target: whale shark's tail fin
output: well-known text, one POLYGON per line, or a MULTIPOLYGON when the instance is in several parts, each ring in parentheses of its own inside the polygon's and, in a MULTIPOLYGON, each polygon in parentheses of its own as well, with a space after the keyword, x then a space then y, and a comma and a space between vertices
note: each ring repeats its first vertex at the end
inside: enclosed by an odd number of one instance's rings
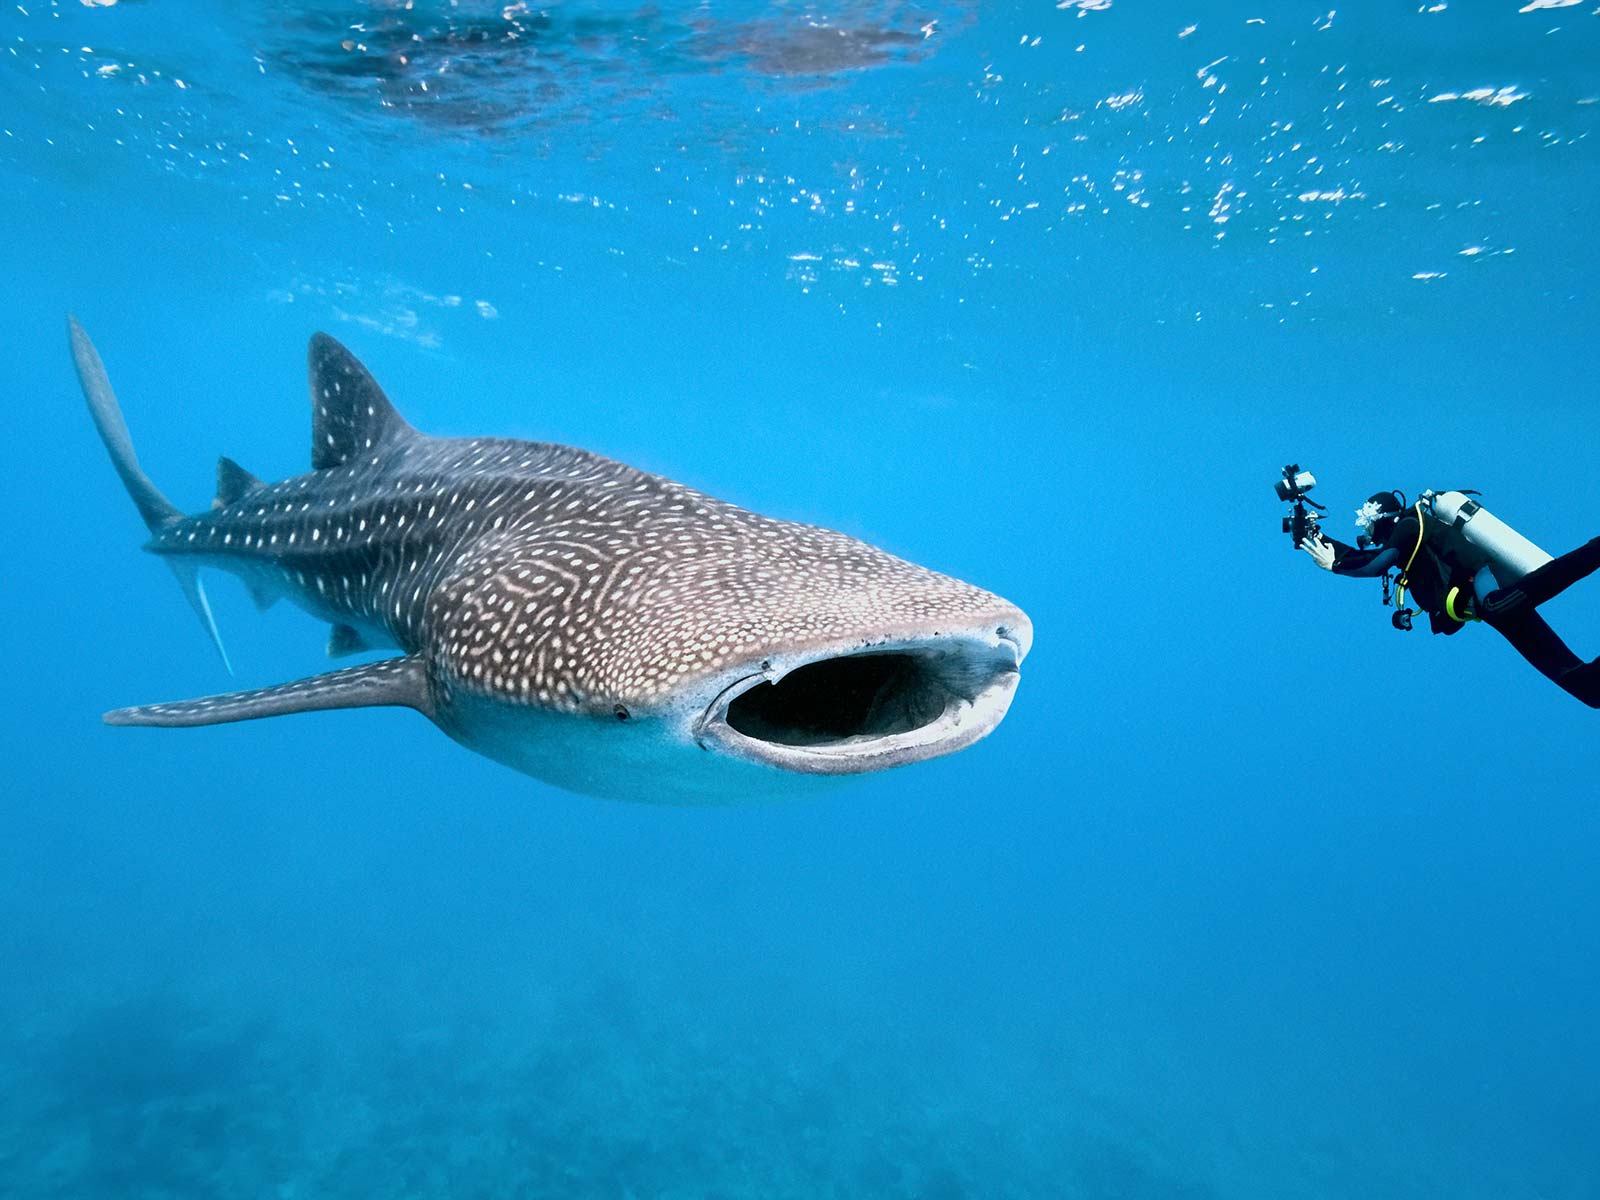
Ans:
MULTIPOLYGON (((124 419, 101 360, 87 334, 74 316, 68 315, 69 338, 75 366, 95 426, 121 480, 152 533, 183 518, 185 514, 165 498, 140 466, 124 419)), ((179 558, 163 556, 209 635, 230 675, 232 668, 195 563, 179 558)))

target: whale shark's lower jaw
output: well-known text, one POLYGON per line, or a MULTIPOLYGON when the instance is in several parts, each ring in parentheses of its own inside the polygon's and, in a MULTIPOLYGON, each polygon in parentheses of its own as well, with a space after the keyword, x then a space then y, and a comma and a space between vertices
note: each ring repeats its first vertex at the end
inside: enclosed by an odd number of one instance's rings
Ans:
POLYGON ((702 748, 755 764, 803 774, 840 775, 870 772, 931 759, 967 747, 992 732, 1007 712, 1019 680, 1018 668, 1030 640, 1024 617, 1020 629, 992 625, 980 630, 868 641, 851 646, 767 657, 721 689, 696 722, 693 735, 702 748))

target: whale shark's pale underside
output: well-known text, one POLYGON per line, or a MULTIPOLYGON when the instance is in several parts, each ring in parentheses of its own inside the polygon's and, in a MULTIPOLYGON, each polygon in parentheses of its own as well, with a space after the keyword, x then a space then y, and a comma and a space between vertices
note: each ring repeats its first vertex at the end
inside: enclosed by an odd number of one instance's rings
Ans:
POLYGON ((114 725, 203 726, 296 712, 368 706, 412 707, 468 748, 566 789, 643 800, 736 802, 813 778, 865 772, 925 760, 969 746, 996 728, 1010 704, 1032 633, 1027 616, 999 597, 834 531, 761 516, 579 448, 495 438, 443 439, 419 434, 401 418, 363 366, 331 336, 315 335, 309 353, 313 432, 311 473, 265 484, 226 458, 219 463, 217 496, 210 511, 187 516, 167 501, 142 471, 100 358, 76 319, 68 321, 73 355, 95 424, 152 535, 146 547, 169 563, 221 650, 198 568, 216 567, 238 575, 262 607, 285 595, 331 625, 330 655, 391 647, 403 654, 272 687, 118 710, 104 718, 114 725))

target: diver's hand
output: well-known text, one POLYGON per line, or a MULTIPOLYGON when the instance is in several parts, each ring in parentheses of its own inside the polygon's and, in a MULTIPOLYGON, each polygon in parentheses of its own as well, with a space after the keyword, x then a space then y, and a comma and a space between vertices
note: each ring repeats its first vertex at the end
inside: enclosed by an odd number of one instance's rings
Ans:
POLYGON ((1334 562, 1334 548, 1331 542, 1319 537, 1315 538, 1308 536, 1301 541, 1299 548, 1310 556, 1319 568, 1332 572, 1334 562))

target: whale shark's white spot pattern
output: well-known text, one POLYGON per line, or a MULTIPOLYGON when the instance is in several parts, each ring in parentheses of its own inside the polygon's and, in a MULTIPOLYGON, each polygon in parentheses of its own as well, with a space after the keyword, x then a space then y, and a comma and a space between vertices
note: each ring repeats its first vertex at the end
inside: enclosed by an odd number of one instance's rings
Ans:
POLYGON ((229 461, 220 470, 219 508, 159 528, 151 548, 170 555, 196 554, 268 582, 336 625, 381 636, 427 661, 435 694, 473 693, 568 711, 609 712, 617 705, 644 708, 683 684, 760 656, 770 646, 867 644, 949 621, 966 627, 1015 612, 1000 598, 833 531, 760 516, 668 480, 573 447, 490 438, 434 439, 418 434, 400 418, 366 370, 337 343, 320 335, 312 341, 313 473, 266 485, 229 461), (233 503, 223 503, 224 491, 245 490, 233 503))
POLYGON ((190 518, 159 533, 153 548, 170 553, 216 553, 252 557, 302 590, 309 607, 337 623, 380 627, 400 648, 428 652, 441 685, 573 711, 645 705, 688 679, 713 674, 776 643, 820 642, 878 629, 883 635, 945 615, 970 623, 974 612, 1009 608, 989 594, 832 531, 759 516, 657 476, 570 447, 495 439, 442 440, 415 436, 351 467, 268 485, 238 504, 190 518))

